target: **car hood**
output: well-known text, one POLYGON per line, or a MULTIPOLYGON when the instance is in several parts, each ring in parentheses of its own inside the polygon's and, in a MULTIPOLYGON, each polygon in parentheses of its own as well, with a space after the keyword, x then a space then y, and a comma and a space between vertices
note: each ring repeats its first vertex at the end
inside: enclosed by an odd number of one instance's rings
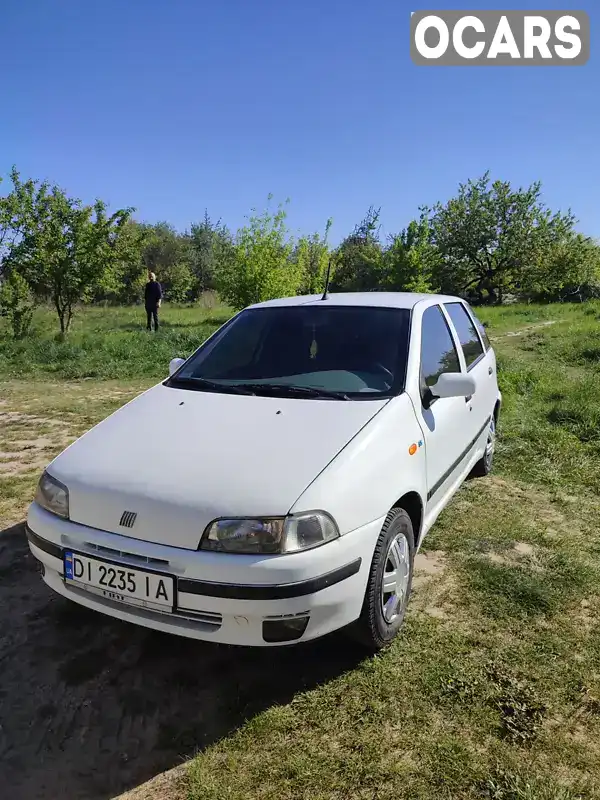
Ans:
POLYGON ((184 390, 157 385, 114 413, 62 452, 49 466, 48 472, 69 487, 70 519, 85 525, 147 541, 196 550, 204 530, 211 521, 220 517, 285 515, 307 487, 350 440, 374 417, 387 400, 346 401, 248 396, 184 390), (138 514, 132 528, 120 524, 125 510, 138 514))

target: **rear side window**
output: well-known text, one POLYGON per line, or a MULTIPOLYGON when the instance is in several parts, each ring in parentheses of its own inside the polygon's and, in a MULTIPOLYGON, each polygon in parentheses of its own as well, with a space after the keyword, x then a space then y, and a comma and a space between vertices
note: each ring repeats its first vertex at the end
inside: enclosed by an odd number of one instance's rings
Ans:
POLYGON ((469 313, 475 323, 477 329, 484 344, 484 347, 486 351, 491 347, 487 332, 483 324, 474 313, 472 308, 468 306, 469 313))
POLYGON ((434 385, 442 373, 449 372, 460 372, 460 361, 447 322, 439 306, 435 305, 425 309, 422 319, 421 358, 421 377, 428 388, 434 385))
POLYGON ((471 366, 482 356, 484 352, 482 344, 474 324, 462 303, 458 302, 446 303, 445 307, 451 319, 459 338, 463 351, 467 367, 467 369, 471 366))

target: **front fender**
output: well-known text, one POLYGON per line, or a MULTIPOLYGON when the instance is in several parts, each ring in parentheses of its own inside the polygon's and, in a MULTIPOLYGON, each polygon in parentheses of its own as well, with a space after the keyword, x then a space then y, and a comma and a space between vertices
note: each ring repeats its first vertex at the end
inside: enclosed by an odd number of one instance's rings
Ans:
POLYGON ((304 491, 291 509, 291 513, 321 509, 331 514, 338 524, 341 535, 385 516, 400 497, 408 492, 417 492, 425 508, 426 486, 425 444, 408 395, 403 394, 392 399, 380 411, 338 454, 304 491), (408 448, 416 444, 416 451, 411 455, 408 448))

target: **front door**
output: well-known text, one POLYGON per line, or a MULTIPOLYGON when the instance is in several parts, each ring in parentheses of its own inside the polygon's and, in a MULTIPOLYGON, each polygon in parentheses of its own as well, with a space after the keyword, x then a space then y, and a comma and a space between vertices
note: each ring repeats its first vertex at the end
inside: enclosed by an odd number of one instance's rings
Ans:
POLYGON ((435 516, 445 497, 455 489, 465 457, 465 446, 469 439, 466 428, 469 423, 469 408, 463 397, 433 399, 427 407, 423 403, 426 393, 426 388, 434 385, 442 373, 461 372, 461 361, 447 320, 439 305, 432 305, 425 310, 422 317, 421 344, 421 402, 417 410, 425 441, 428 491, 427 498, 427 512, 435 516))

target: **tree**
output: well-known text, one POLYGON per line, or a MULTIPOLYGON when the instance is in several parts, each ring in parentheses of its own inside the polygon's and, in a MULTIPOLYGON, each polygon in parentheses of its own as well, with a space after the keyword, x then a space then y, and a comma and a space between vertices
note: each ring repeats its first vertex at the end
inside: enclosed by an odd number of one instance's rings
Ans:
POLYGON ((22 237, 11 256, 11 268, 15 268, 38 297, 50 300, 56 309, 62 335, 69 331, 76 304, 91 299, 96 291, 105 287, 119 257, 120 236, 133 209, 122 209, 109 216, 104 203, 98 199, 93 206, 85 206, 78 200, 68 198, 62 190, 56 186, 37 198, 33 208, 23 210, 22 237))
POLYGON ((431 229, 426 215, 422 214, 418 220, 411 221, 406 229, 397 234, 390 237, 389 245, 384 252, 383 261, 385 279, 385 287, 393 291, 422 292, 436 291, 435 277, 439 264, 439 252, 431 241, 431 229))
POLYGON ((561 236, 555 236, 537 262, 526 271, 520 284, 519 291, 520 298, 529 301, 552 302, 570 300, 582 301, 594 297, 600 297, 600 246, 592 239, 575 232, 568 232, 561 236))
POLYGON ((189 261, 189 241, 185 236, 180 234, 171 224, 165 221, 161 221, 152 225, 143 224, 145 236, 142 258, 146 272, 154 272, 162 283, 168 283, 168 274, 170 269, 183 261, 189 261))
POLYGON ((194 281, 194 276, 187 262, 180 262, 171 266, 168 272, 168 284, 165 290, 165 299, 175 303, 186 303, 190 298, 194 281))
POLYGON ((296 243, 292 256, 292 260, 296 265, 299 274, 303 276, 301 285, 298 293, 310 295, 324 292, 326 276, 330 257, 329 247, 327 242, 329 231, 332 225, 332 219, 328 219, 323 236, 316 232, 307 236, 302 236, 296 243))
POLYGON ((15 339, 22 339, 29 331, 32 320, 34 308, 34 301, 27 282, 15 269, 11 269, 3 278, 0 288, 0 315, 7 316, 15 339))
MULTIPOLYGON (((0 198, 0 276, 2 276, 4 269, 4 265, 11 252, 13 243, 17 235, 15 228, 15 193, 11 192, 7 195, 0 198)), ((3 181, 0 176, 0 183, 3 181)))
POLYGON ((148 235, 147 227, 129 218, 122 226, 114 255, 101 285, 97 287, 94 293, 93 301, 107 300, 119 304, 127 305, 139 303, 143 296, 144 285, 147 280, 147 274, 143 259, 143 252, 148 235))
POLYGON ((10 173, 12 188, 8 194, 0 198, 0 280, 4 273, 8 273, 14 250, 20 242, 25 229, 32 221, 35 209, 45 200, 48 190, 48 183, 31 180, 22 181, 19 173, 14 166, 10 173))
POLYGON ((332 289, 339 291, 370 291, 381 287, 384 276, 383 267, 383 253, 379 237, 379 222, 380 210, 370 207, 364 219, 357 225, 352 233, 344 239, 335 252, 334 257, 335 271, 332 289))
POLYGON ((248 224, 237 232, 232 250, 221 262, 216 274, 217 288, 221 296, 237 310, 251 304, 279 297, 293 295, 298 291, 303 277, 298 267, 291 258, 293 246, 285 224, 286 215, 284 207, 280 206, 274 214, 268 209, 259 214, 255 209, 248 219, 248 224))
POLYGON ((480 178, 460 185, 458 195, 443 205, 439 203, 431 209, 421 209, 429 218, 433 242, 439 250, 440 258, 437 280, 442 291, 463 295, 473 294, 478 302, 501 303, 505 293, 516 290, 531 265, 537 263, 552 237, 572 230, 575 221, 571 214, 553 214, 540 202, 541 184, 536 182, 527 189, 513 190, 508 182, 490 182, 489 172, 480 178))
POLYGON ((219 219, 215 224, 211 219, 206 210, 203 220, 199 223, 192 224, 189 235, 190 247, 190 267, 193 277, 192 294, 195 299, 204 292, 215 288, 215 272, 218 267, 218 261, 232 245, 231 236, 228 230, 219 219))

